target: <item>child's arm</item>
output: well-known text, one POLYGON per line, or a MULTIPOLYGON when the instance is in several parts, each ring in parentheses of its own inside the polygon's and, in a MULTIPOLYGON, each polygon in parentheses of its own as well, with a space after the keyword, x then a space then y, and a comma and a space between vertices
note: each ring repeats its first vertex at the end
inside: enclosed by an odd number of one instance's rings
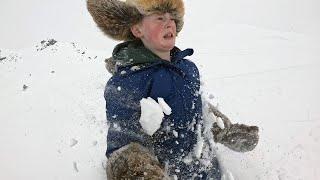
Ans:
POLYGON ((147 134, 143 132, 140 123, 139 125, 140 109, 140 105, 139 101, 141 96, 138 91, 134 90, 135 89, 131 86, 135 83, 127 83, 127 80, 123 79, 123 77, 117 76, 113 76, 108 82, 106 87, 104 96, 106 101, 106 114, 109 127, 108 131, 107 140, 108 145, 107 148, 107 157, 114 151, 122 147, 127 145, 132 142, 136 142, 146 146, 150 145, 151 138, 147 134))

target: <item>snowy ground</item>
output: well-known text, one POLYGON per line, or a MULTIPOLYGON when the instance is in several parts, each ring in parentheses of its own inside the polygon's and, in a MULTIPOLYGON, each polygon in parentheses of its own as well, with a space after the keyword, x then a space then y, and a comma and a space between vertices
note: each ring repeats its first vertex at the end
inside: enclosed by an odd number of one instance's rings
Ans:
MULTIPOLYGON (((202 70, 205 86, 205 92, 214 92, 221 105, 221 109, 235 121, 258 125, 261 129, 261 136, 260 143, 253 152, 245 154, 234 153, 222 147, 220 148, 221 156, 226 167, 233 172, 236 179, 289 179, 311 179, 315 180, 320 178, 318 165, 320 161, 319 154, 320 120, 319 103, 320 97, 318 93, 320 89, 319 79, 320 73, 319 47, 317 42, 297 34, 287 34, 280 32, 261 31, 249 27, 246 29, 240 26, 236 28, 250 32, 253 38, 243 42, 242 47, 247 45, 256 38, 256 47, 245 50, 234 50, 232 54, 223 52, 215 52, 212 61, 218 61, 225 66, 223 73, 220 68, 215 72, 214 62, 209 65, 203 65, 202 70), (258 38, 260 37, 268 36, 271 38, 258 38), (211 71, 207 66, 213 67, 211 71)), ((206 55, 201 55, 203 59, 206 55)))
POLYGON ((2 123, 0 140, 1 146, 1 161, 0 165, 2 170, 0 174, 1 179, 46 179, 93 179, 104 179, 102 164, 104 158, 106 129, 103 93, 105 83, 109 76, 105 70, 101 53, 93 51, 89 52, 84 48, 80 48, 74 43, 59 43, 42 50, 37 51, 41 46, 23 50, 16 52, 1 50, 1 57, 7 57, 0 62, 1 104, 1 111, 0 118, 2 123))
MULTIPOLYGON (((217 150, 223 165, 237 180, 305 180, 316 180, 320 178, 320 110, 320 82, 320 54, 319 33, 315 33, 319 24, 314 23, 313 18, 318 16, 314 12, 315 1, 296 2, 295 7, 288 6, 284 14, 293 19, 287 19, 282 16, 275 16, 281 9, 255 4, 256 8, 261 10, 260 15, 267 14, 268 10, 274 10, 264 24, 256 20, 246 24, 240 17, 253 17, 254 11, 247 11, 241 16, 242 11, 233 6, 228 8, 227 3, 220 4, 222 9, 211 14, 235 18, 224 22, 217 23, 217 18, 212 21, 199 21, 202 17, 201 8, 209 9, 191 0, 185 4, 194 10, 186 14, 186 25, 178 40, 178 46, 182 48, 193 47, 196 53, 190 58, 199 66, 202 76, 204 96, 214 95, 220 106, 220 110, 226 114, 235 122, 259 125, 261 136, 260 142, 254 151, 243 154, 233 152, 219 145, 217 150), (298 16, 294 16, 293 9, 297 9, 305 10, 298 16), (287 25, 281 27, 281 22, 287 25)), ((25 179, 62 179, 93 179, 102 180, 106 179, 104 171, 105 163, 104 151, 106 147, 105 138, 106 130, 103 93, 104 85, 110 76, 104 68, 103 58, 109 57, 115 42, 106 42, 102 48, 87 48, 86 37, 79 43, 72 43, 72 39, 58 42, 45 48, 44 43, 36 42, 26 45, 14 47, 7 35, 10 31, 2 27, 0 31, 2 35, 0 49, 0 118, 1 122, 0 133, 0 170, 0 179, 16 180, 25 179)), ((282 0, 276 7, 284 7, 286 1, 282 0)), ((36 27, 34 31, 42 31, 36 27)), ((11 35, 12 42, 15 36, 11 35)))

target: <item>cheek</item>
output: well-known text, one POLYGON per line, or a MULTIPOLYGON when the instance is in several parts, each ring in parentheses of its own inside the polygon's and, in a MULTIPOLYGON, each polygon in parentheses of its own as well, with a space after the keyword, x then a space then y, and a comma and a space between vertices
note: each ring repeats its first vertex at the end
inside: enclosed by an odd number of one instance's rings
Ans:
POLYGON ((159 40, 157 39, 161 38, 162 34, 162 28, 159 26, 152 26, 154 27, 149 27, 148 38, 152 40, 159 40))

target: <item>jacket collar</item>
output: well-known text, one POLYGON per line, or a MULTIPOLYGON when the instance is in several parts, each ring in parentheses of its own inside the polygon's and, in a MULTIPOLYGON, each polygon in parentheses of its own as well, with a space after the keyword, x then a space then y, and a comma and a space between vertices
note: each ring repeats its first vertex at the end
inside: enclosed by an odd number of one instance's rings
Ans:
POLYGON ((184 58, 193 54, 193 49, 188 49, 181 51, 179 48, 175 47, 170 51, 171 58, 170 62, 162 59, 144 46, 141 40, 136 40, 134 41, 127 41, 119 44, 113 49, 112 57, 106 60, 106 66, 109 72, 114 74, 119 69, 127 67, 137 66, 148 67, 160 64, 163 64, 168 66, 172 66, 180 60, 184 58))

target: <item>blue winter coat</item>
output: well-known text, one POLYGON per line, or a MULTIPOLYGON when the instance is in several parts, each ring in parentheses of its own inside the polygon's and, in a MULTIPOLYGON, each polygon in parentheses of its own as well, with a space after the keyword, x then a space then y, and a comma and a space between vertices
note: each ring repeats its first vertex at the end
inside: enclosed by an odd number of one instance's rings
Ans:
POLYGON ((207 175, 209 170, 203 170, 196 160, 191 163, 186 164, 183 159, 192 152, 197 141, 196 124, 202 123, 202 106, 201 97, 199 93, 200 83, 198 70, 195 64, 184 58, 193 54, 193 49, 187 49, 181 52, 178 48, 174 48, 171 53, 171 62, 163 60, 144 47, 141 41, 130 41, 118 45, 114 50, 111 61, 115 66, 115 70, 113 75, 108 82, 105 89, 106 111, 109 128, 107 137, 108 145, 106 155, 108 156, 114 151, 132 142, 138 142, 147 147, 153 149, 155 154, 161 163, 169 163, 169 170, 171 174, 175 174, 180 179, 188 179, 197 174, 204 179, 208 176, 220 179, 218 164, 214 164, 216 169, 210 170, 211 175, 207 175), (140 99, 150 97, 155 100, 159 97, 163 98, 172 109, 171 115, 165 115, 160 129, 152 136, 146 134, 139 123, 140 113, 140 99))

